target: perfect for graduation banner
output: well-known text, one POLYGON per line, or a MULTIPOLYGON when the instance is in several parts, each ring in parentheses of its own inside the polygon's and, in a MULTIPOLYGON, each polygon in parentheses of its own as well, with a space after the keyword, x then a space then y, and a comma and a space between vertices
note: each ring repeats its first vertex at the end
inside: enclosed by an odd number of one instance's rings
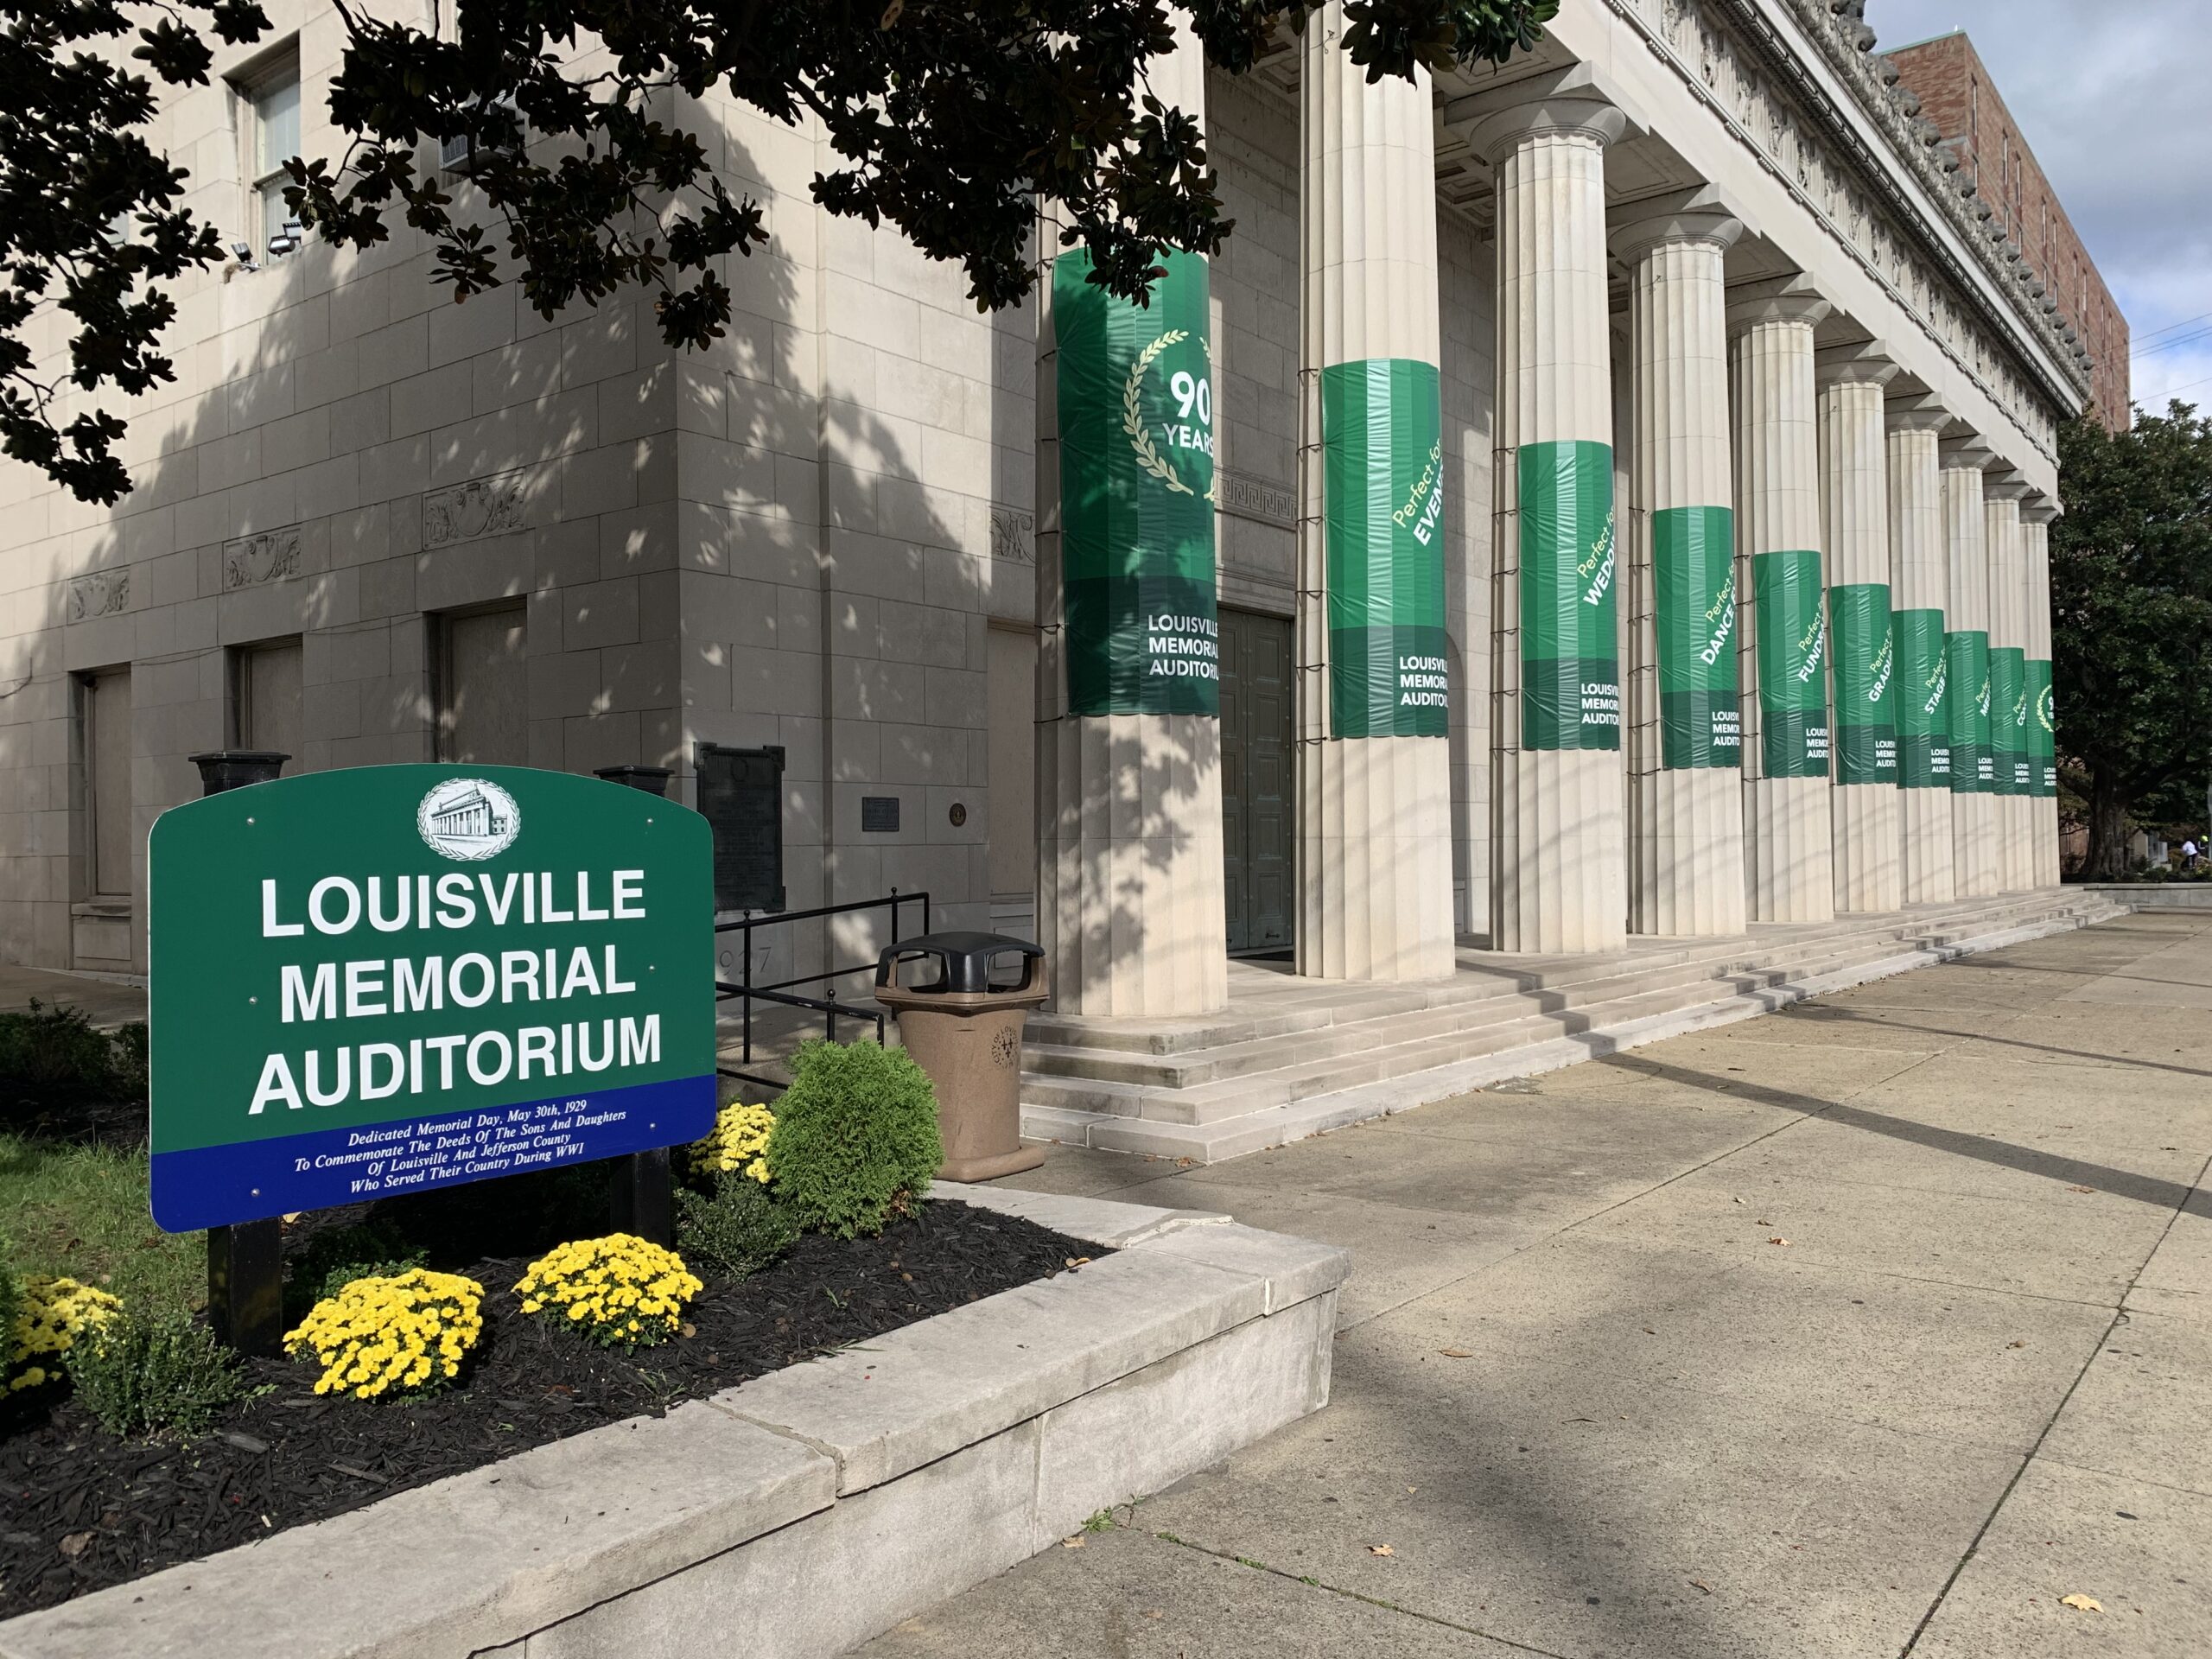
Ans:
POLYGON ((1447 735, 1449 717, 1448 649, 1444 620, 1443 508, 1439 372, 1434 365, 1407 359, 1373 359, 1324 367, 1320 386, 1326 506, 1326 575, 1331 661, 1332 729, 1338 737, 1447 735))
POLYGON ((1765 777, 1821 778, 1828 776, 1830 747, 1820 554, 1808 549, 1759 553, 1751 560, 1757 626, 1757 671, 1760 700, 1762 768, 1765 777))
POLYGON ((1994 793, 2018 797, 2031 795, 2028 748, 2028 723, 2031 715, 2027 703, 2024 651, 2018 647, 1998 647, 1991 649, 1991 742, 1994 774, 1994 793))
POLYGON ((1669 769, 1738 767, 1742 762, 1732 509, 1723 506, 1689 506, 1659 509, 1651 514, 1656 594, 1662 766, 1669 769))
POLYGON ((1052 274, 1060 465, 1064 620, 1070 710, 1079 716, 1146 712, 1217 715, 1219 690, 1214 521, 1215 491, 1208 266, 1204 256, 1169 251, 1147 308, 1124 302, 1087 280, 1092 267, 1086 251, 1075 248, 1058 257, 1052 274))
POLYGON ((1897 785, 1897 767, 1894 685, 1894 640, 1887 583, 1839 584, 1829 592, 1830 625, 1834 659, 1835 778, 1839 785, 1897 785))
POLYGON ((2030 714, 2028 730, 2032 795, 2048 799, 2056 795, 2055 757, 2055 705, 2053 693, 2052 664, 2047 659, 2030 659, 2024 664, 2030 714))
POLYGON ((1618 750, 1620 744, 1620 683, 1616 621, 1616 553, 1611 446, 1590 440, 1523 443, 1517 451, 1522 746, 1531 751, 1618 750))
POLYGON ((1950 728, 1948 695, 1948 682, 1943 613, 1936 607, 1895 612, 1892 626, 1896 661, 1894 695, 1899 756, 1899 784, 1904 788, 1949 788, 1951 784, 1950 728))
POLYGON ((1994 793, 1994 765, 1991 747, 1991 657, 1986 630, 1961 630, 1948 633, 1948 718, 1952 753, 1951 790, 1955 794, 1994 793))

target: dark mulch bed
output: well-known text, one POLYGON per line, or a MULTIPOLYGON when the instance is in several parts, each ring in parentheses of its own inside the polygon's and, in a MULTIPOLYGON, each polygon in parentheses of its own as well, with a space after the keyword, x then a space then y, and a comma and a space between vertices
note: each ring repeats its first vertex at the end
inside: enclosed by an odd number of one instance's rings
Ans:
POLYGON ((269 1391, 230 1409, 215 1432, 191 1442, 115 1440, 55 1389, 0 1405, 0 1616, 46 1606, 482 1465, 526 1448, 639 1414, 660 1415, 675 1404, 1055 1273, 1104 1250, 1020 1220, 952 1203, 931 1204, 872 1240, 806 1236, 776 1266, 741 1283, 709 1283, 688 1315, 697 1333, 626 1357, 522 1313, 510 1290, 531 1255, 477 1257, 462 1268, 486 1287, 484 1333, 474 1362, 453 1391, 410 1402, 316 1397, 313 1361, 250 1361, 251 1380, 269 1391))

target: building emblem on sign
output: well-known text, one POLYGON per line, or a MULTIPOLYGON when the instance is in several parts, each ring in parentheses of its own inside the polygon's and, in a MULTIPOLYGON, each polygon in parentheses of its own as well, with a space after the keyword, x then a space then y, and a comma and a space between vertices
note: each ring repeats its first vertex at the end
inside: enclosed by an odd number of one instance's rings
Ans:
POLYGON ((496 785, 482 780, 465 778, 448 780, 430 790, 421 800, 416 818, 424 842, 442 855, 459 861, 475 861, 491 858, 512 844, 519 832, 520 812, 512 797, 496 785))

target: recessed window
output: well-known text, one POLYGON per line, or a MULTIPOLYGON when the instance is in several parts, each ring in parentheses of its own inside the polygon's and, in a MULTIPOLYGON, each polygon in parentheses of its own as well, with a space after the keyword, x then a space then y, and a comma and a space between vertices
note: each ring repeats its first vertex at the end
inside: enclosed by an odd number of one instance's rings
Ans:
POLYGON ((296 46, 238 86, 247 105, 246 141, 247 175, 261 251, 283 232, 283 223, 290 216, 283 194, 289 178, 283 164, 301 152, 301 86, 296 46))

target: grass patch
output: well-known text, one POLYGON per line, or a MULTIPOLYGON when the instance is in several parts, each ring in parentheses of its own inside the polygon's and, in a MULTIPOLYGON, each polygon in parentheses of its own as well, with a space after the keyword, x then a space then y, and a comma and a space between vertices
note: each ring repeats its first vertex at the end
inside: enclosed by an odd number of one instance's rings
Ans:
POLYGON ((0 1131, 0 1230, 12 1244, 10 1264, 17 1274, 65 1275, 111 1292, 129 1306, 148 1310, 195 1308, 206 1300, 204 1234, 168 1235, 156 1229, 149 1209, 149 1160, 146 1152, 36 1140, 0 1131))

